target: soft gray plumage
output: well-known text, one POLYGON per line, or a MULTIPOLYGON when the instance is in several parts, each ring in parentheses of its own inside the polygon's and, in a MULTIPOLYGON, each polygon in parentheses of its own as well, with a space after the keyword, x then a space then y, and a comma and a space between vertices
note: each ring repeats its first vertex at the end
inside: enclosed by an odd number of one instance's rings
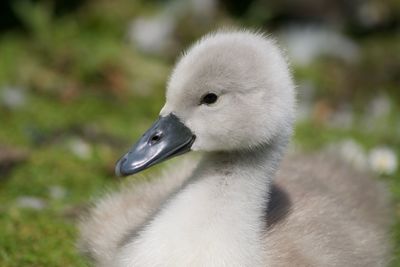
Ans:
POLYGON ((304 266, 384 266, 388 258, 388 246, 386 235, 388 220, 386 193, 383 187, 367 175, 358 173, 330 156, 316 155, 287 156, 276 173, 291 134, 294 114, 294 86, 285 61, 275 43, 262 35, 249 32, 229 32, 209 35, 196 44, 178 63, 168 85, 166 104, 161 112, 162 117, 172 112, 197 135, 192 149, 204 152, 200 159, 187 160, 158 179, 138 185, 124 187, 121 191, 110 194, 98 202, 81 224, 81 248, 92 257, 98 266, 304 266), (199 98, 211 90, 219 96, 217 103, 209 106, 199 105, 199 98))

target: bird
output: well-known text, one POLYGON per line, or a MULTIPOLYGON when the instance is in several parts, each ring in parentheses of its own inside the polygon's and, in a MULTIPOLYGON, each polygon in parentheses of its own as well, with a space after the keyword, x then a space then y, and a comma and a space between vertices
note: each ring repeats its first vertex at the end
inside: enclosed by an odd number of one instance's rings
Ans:
POLYGON ((220 30, 206 35, 190 47, 178 60, 167 83, 165 103, 157 120, 116 164, 116 173, 121 176, 129 176, 176 156, 181 156, 182 160, 166 168, 164 174, 141 183, 131 182, 122 183, 121 188, 104 196, 95 202, 79 224, 80 233, 79 248, 97 266, 119 267, 198 266, 220 267, 335 266, 386 266, 390 257, 388 230, 390 222, 387 187, 369 174, 354 169, 337 156, 327 153, 287 153, 296 117, 296 87, 287 57, 274 38, 261 32, 246 30, 220 30))

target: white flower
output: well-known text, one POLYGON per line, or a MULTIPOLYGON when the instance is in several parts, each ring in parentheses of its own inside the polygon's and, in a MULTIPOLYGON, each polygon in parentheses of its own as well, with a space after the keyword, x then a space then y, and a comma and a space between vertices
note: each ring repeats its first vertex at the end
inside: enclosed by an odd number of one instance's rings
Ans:
POLYGON ((368 107, 369 109, 367 112, 368 116, 370 116, 376 119, 381 118, 388 115, 390 113, 392 106, 391 108, 391 103, 390 99, 387 95, 383 94, 382 94, 377 97, 373 99, 368 107))
POLYGON ((214 0, 189 0, 190 3, 192 11, 199 17, 201 17, 206 20, 211 18, 216 14, 217 10, 217 2, 214 0))
POLYGON ((134 20, 131 24, 128 30, 128 37, 131 42, 137 45, 137 47, 143 51, 154 54, 161 53, 168 45, 171 41, 173 31, 175 27, 175 22, 174 18, 160 14, 152 17, 139 17, 134 20))
POLYGON ((344 160, 351 164, 354 167, 361 170, 361 169, 365 169, 367 164, 367 158, 366 154, 364 150, 360 145, 360 144, 355 141, 351 139, 346 139, 339 144, 339 150, 340 154, 344 160))
POLYGON ((338 143, 334 143, 327 146, 326 150, 333 153, 338 154, 339 157, 349 164, 355 168, 359 170, 365 170, 367 167, 367 156, 362 146, 358 143, 352 139, 346 139, 338 143))
POLYGON ((51 197, 51 198, 56 199, 61 199, 65 197, 67 193, 67 192, 65 188, 58 185, 54 185, 49 187, 49 193, 51 197))
POLYGON ((22 107, 26 104, 26 95, 25 91, 21 88, 15 87, 7 87, 3 89, 1 93, 1 101, 3 105, 11 109, 16 109, 22 107))
POLYGON ((394 151, 386 147, 377 147, 370 151, 369 156, 369 164, 371 169, 376 172, 382 174, 392 174, 397 170, 398 164, 397 160, 397 156, 394 151))
POLYGON ((90 145, 85 141, 79 138, 73 138, 69 143, 69 150, 76 156, 81 159, 89 159, 92 155, 92 149, 90 145))
POLYGON ((357 62, 359 55, 359 48, 355 42, 345 36, 334 30, 326 27, 305 26, 290 26, 282 30, 280 34, 280 38, 282 42, 287 48, 287 50, 292 61, 295 65, 304 66, 308 65, 321 55, 327 55, 339 58, 351 63, 357 62))
POLYGON ((37 197, 31 196, 20 196, 16 201, 18 207, 23 208, 31 209, 36 210, 41 210, 45 208, 47 204, 46 203, 43 199, 37 197))

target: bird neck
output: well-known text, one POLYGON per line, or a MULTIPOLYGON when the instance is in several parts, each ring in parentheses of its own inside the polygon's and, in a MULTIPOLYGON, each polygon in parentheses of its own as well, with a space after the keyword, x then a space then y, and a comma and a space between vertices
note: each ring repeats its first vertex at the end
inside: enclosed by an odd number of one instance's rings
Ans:
POLYGON ((283 139, 271 145, 264 145, 252 150, 245 151, 206 153, 191 177, 183 188, 173 196, 163 208, 143 230, 134 242, 124 248, 123 257, 135 266, 265 266, 265 251, 262 239, 266 227, 265 216, 270 185, 281 158, 288 139, 283 139))
MULTIPOLYGON (((210 201, 215 202, 217 199, 222 201, 234 209, 237 213, 236 219, 238 219, 239 213, 247 214, 240 218, 245 219, 249 217, 250 212, 253 212, 253 218, 259 219, 261 215, 265 213, 270 186, 280 162, 287 142, 276 142, 272 145, 266 144, 251 150, 209 153, 204 156, 188 185, 199 186, 204 186, 209 193, 215 193, 210 201)), ((220 206, 222 211, 222 207, 227 213, 229 208, 220 206)))

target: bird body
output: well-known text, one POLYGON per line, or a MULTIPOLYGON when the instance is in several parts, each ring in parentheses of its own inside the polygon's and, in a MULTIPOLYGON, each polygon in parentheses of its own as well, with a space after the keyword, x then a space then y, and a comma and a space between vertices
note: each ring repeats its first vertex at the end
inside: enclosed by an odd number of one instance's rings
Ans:
POLYGON ((292 132, 293 119, 295 115, 295 98, 294 85, 284 57, 274 41, 262 35, 246 31, 234 31, 208 35, 192 47, 177 64, 168 83, 166 103, 160 113, 161 117, 131 150, 117 163, 117 173, 128 175, 144 169, 169 157, 191 150, 202 151, 199 159, 185 161, 162 178, 131 187, 127 187, 100 200, 81 224, 82 247, 95 261, 98 266, 124 267, 193 266, 272 266, 384 266, 387 258, 386 232, 387 226, 387 202, 384 188, 374 180, 353 171, 344 164, 329 157, 300 155, 286 157, 281 168, 279 168, 292 132))

